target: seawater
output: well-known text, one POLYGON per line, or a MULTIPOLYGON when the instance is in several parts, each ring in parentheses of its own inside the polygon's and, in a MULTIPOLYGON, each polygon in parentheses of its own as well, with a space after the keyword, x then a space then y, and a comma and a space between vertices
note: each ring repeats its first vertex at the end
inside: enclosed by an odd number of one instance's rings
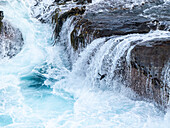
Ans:
MULTIPOLYGON (((30 15, 30 4, 34 1, 14 0, 0 1, 0 9, 4 11, 5 19, 11 22, 13 26, 19 28, 23 34, 24 42, 24 46, 21 52, 13 58, 0 60, 0 127, 5 128, 168 128, 170 125, 169 121, 170 119, 170 111, 169 109, 165 115, 151 103, 149 103, 142 101, 134 101, 128 98, 124 95, 125 93, 133 95, 131 91, 125 88, 120 92, 107 89, 102 89, 92 85, 90 82, 86 81, 86 75, 81 75, 77 72, 82 70, 77 66, 84 66, 80 63, 86 55, 82 53, 77 63, 72 67, 76 68, 71 71, 66 65, 68 62, 63 59, 64 56, 60 46, 52 46, 54 40, 51 40, 52 34, 51 26, 39 22, 30 15)), ((96 46, 90 45, 87 49, 87 53, 96 46)), ((105 39, 97 39, 98 44, 105 39)), ((114 82, 115 85, 121 86, 121 83, 114 82)))

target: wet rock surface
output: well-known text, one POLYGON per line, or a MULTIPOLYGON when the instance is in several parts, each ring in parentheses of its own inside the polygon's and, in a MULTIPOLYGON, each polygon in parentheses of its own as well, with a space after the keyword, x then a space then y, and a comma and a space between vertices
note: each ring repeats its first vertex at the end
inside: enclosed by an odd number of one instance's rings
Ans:
POLYGON ((159 108, 165 112, 168 106, 170 91, 169 83, 170 57, 170 38, 157 38, 151 40, 142 42, 142 40, 139 40, 139 42, 129 42, 133 48, 130 52, 130 54, 127 53, 130 51, 126 51, 122 57, 118 60, 118 64, 116 66, 116 70, 114 70, 114 74, 113 79, 119 79, 120 77, 120 82, 122 82, 126 87, 131 88, 131 90, 137 94, 135 98, 133 99, 138 100, 143 100, 148 101, 153 103, 159 108))
MULTIPOLYGON (((97 10, 106 10, 101 12, 95 12, 95 5, 90 6, 85 10, 81 13, 76 13, 76 9, 72 9, 59 16, 56 14, 55 20, 56 24, 55 33, 56 33, 55 38, 59 37, 59 33, 64 22, 70 17, 74 16, 73 20, 74 28, 70 35, 70 39, 71 45, 75 52, 79 52, 95 39, 102 37, 120 36, 125 35, 139 33, 137 34, 142 34, 147 33, 151 31, 160 30, 169 31, 169 24, 170 18, 169 13, 169 4, 164 4, 160 1, 155 1, 148 3, 142 3, 131 8, 124 6, 121 2, 117 4, 108 1, 108 2, 101 3, 97 6, 97 10), (92 7, 93 9, 89 8, 92 7)), ((131 53, 131 58, 130 67, 128 67, 125 60, 120 60, 122 63, 122 67, 121 67, 115 71, 118 76, 123 75, 123 80, 130 84, 126 85, 133 90, 142 100, 146 100, 153 101, 162 109, 166 109, 169 101, 169 90, 168 83, 165 82, 163 73, 165 67, 169 67, 170 51, 170 38, 166 39, 162 38, 163 39, 156 39, 141 43, 135 46, 131 53)), ((82 1, 77 0, 73 1, 80 4, 84 4, 82 1)), ((87 3, 88 1, 84 2, 87 3)))
MULTIPOLYGON (((138 3, 134 3, 130 1, 110 1, 112 0, 101 1, 100 3, 89 5, 92 1, 90 0, 72 0, 74 1, 66 0, 55 0, 52 4, 43 8, 41 15, 37 15, 37 19, 38 19, 43 23, 47 23, 49 16, 53 22, 54 26, 54 38, 56 39, 60 38, 60 33, 64 23, 68 18, 74 17, 72 23, 74 27, 73 31, 70 34, 70 38, 71 46, 76 54, 76 52, 78 53, 95 39, 102 37, 120 36, 124 35, 133 34, 142 34, 157 30, 170 31, 170 26, 169 3, 165 3, 160 0, 154 1, 150 1, 138 3), (49 10, 53 10, 53 13, 45 13, 51 11, 49 10), (71 6, 66 3, 70 2, 71 6), (82 6, 86 6, 86 8, 82 6)), ((169 99, 169 89, 168 85, 165 81, 163 76, 164 68, 169 66, 170 50, 170 39, 156 39, 141 43, 135 46, 131 53, 131 67, 127 67, 126 60, 121 60, 123 65, 120 70, 114 71, 118 74, 122 74, 125 81, 129 83, 127 86, 131 88, 137 94, 143 99, 147 100, 154 101, 159 105, 166 109, 169 99)), ((37 7, 42 3, 40 2, 33 7, 37 7)), ((63 44, 70 42, 68 41, 63 44)), ((64 37, 68 38, 68 36, 64 37)), ((66 47, 69 45, 65 45, 66 47)))
POLYGON ((166 3, 161 6, 155 6, 151 8, 145 10, 143 14, 144 15, 153 19, 155 19, 156 22, 157 20, 158 28, 158 29, 163 30, 170 31, 170 15, 169 11, 170 13, 170 7, 169 9, 170 3, 166 3))
POLYGON ((3 17, 4 19, 3 11, 0 11, 0 33, 1 33, 3 22, 2 24, 3 17))
POLYGON ((108 37, 114 35, 123 35, 137 33, 147 33, 152 29, 149 24, 150 23, 150 19, 145 18, 141 16, 131 15, 119 15, 112 13, 88 13, 82 18, 80 18, 71 34, 71 40, 73 48, 77 51, 78 47, 85 46, 93 40, 100 37, 108 37))
POLYGON ((101 3, 96 7, 99 8, 95 11, 95 5, 88 7, 86 13, 81 18, 77 16, 77 22, 75 23, 75 27, 72 33, 71 34, 71 42, 73 47, 75 51, 79 48, 86 47, 86 45, 93 41, 94 39, 102 37, 108 37, 114 35, 124 35, 136 33, 147 33, 151 31, 152 30, 158 30, 156 29, 170 31, 170 27, 169 4, 164 4, 160 1, 155 1, 132 6, 131 8, 124 5, 121 2, 115 3, 112 1, 108 1, 108 5, 107 2, 101 3), (106 10, 101 12, 96 12, 98 10, 106 10), (93 9, 89 8, 92 7, 93 9))
POLYGON ((78 3, 76 4, 83 4, 92 3, 92 0, 73 0, 73 1, 78 3))
POLYGON ((54 29, 55 37, 56 39, 58 37, 61 30, 63 24, 67 19, 68 18, 72 16, 75 16, 84 14, 85 10, 85 7, 80 7, 82 8, 75 7, 77 8, 72 8, 72 9, 64 13, 59 16, 58 17, 58 13, 57 13, 53 16, 53 20, 54 20, 56 25, 55 26, 55 31, 54 29))
POLYGON ((144 42, 135 46, 134 48, 131 52, 131 62, 130 77, 128 78, 130 85, 129 87, 133 90, 139 95, 144 98, 146 98, 156 102, 157 104, 166 108, 169 100, 169 94, 170 88, 168 87, 168 83, 164 82, 166 81, 164 77, 165 74, 164 69, 165 67, 169 69, 170 69, 169 60, 170 62, 170 38, 166 39, 155 39, 150 41, 144 42))
POLYGON ((0 58, 2 58, 6 57, 11 58, 20 52, 24 44, 24 40, 23 39, 22 34, 18 28, 14 28, 8 21, 4 20, 2 23, 2 25, 0 35, 0 58))

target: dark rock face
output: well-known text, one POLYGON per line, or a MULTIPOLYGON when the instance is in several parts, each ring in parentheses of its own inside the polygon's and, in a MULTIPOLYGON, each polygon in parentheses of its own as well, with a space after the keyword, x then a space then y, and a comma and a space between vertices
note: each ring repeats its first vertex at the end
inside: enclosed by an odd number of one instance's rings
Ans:
POLYGON ((73 1, 78 3, 76 4, 83 4, 92 3, 92 0, 73 0, 73 1))
POLYGON ((0 35, 0 58, 8 57, 11 58, 21 51, 22 47, 24 44, 24 43, 23 39, 22 34, 19 29, 15 28, 12 26, 11 25, 11 24, 6 21, 4 21, 2 27, 0 35))
POLYGON ((62 2, 60 3, 64 3, 72 0, 55 0, 54 2, 58 3, 62 2))
POLYGON ((55 38, 57 38, 58 37, 61 30, 62 26, 64 22, 65 20, 66 22, 66 19, 72 16, 81 15, 85 12, 85 7, 80 8, 76 7, 77 8, 72 8, 72 9, 64 13, 58 17, 58 13, 55 14, 53 18, 53 20, 54 20, 56 24, 54 34, 55 32, 55 38))
MULTIPOLYGON (((170 38, 168 39, 158 39, 152 40, 148 42, 144 42, 140 44, 135 46, 133 50, 131 52, 131 64, 130 75, 128 78, 128 80, 130 84, 130 88, 135 91, 138 95, 149 100, 154 101, 160 106, 166 108, 169 100, 169 94, 170 88, 168 87, 168 83, 164 82, 164 67, 170 68, 169 62, 170 60, 170 38)), ((125 74, 128 74, 129 70, 128 72, 125 74)))
POLYGON ((4 19, 3 11, 0 11, 0 34, 1 32, 3 22, 2 24, 2 21, 3 17, 4 19))
POLYGON ((78 47, 85 46, 93 40, 100 37, 106 37, 114 35, 123 35, 137 33, 148 33, 151 29, 150 25, 149 27, 150 20, 146 18, 140 16, 130 15, 129 16, 127 15, 122 16, 113 14, 114 13, 96 13, 98 14, 92 13, 87 13, 83 18, 79 19, 79 20, 76 25, 75 28, 71 34, 71 40, 73 48, 77 51, 78 47))
MULTIPOLYGON (((108 10, 98 13, 93 13, 94 11, 93 11, 95 7, 88 12, 81 18, 77 18, 78 21, 72 33, 71 34, 71 40, 74 50, 78 50, 78 48, 84 47, 93 40, 100 37, 106 37, 114 35, 123 35, 137 33, 147 33, 151 30, 157 30, 155 29, 170 31, 170 20, 169 13, 170 9, 169 8, 169 4, 158 7, 160 6, 156 6, 164 3, 154 1, 154 2, 142 4, 142 5, 135 6, 131 9, 125 7, 121 5, 116 7, 113 2, 112 5, 108 4, 107 5, 105 1, 102 6, 101 6, 95 8, 99 8, 96 11, 102 9, 108 10), (151 13, 152 21, 151 19, 140 16, 141 14, 145 16, 145 15, 149 18, 151 13), (106 5, 105 9, 101 7, 106 5), (151 6, 152 7, 155 6, 152 10, 151 6)), ((87 12, 90 9, 88 8, 87 12)))

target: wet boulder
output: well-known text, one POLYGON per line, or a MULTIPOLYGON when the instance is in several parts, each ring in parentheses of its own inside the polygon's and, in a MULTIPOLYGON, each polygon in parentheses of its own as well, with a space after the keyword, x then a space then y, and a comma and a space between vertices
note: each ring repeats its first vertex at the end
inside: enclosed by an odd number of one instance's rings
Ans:
POLYGON ((163 109, 167 107, 169 101, 169 97, 170 87, 168 87, 169 82, 170 58, 170 38, 166 39, 156 39, 141 43, 135 46, 131 52, 131 68, 125 73, 127 74, 131 73, 127 79, 129 83, 129 87, 137 93, 140 97, 140 98, 145 99, 156 102, 158 106, 163 108, 163 109))
POLYGON ((11 58, 20 52, 24 44, 24 42, 22 34, 19 29, 12 26, 8 21, 4 20, 3 22, 2 20, 2 25, 0 35, 0 59, 4 58, 5 57, 11 58))
POLYGON ((93 40, 100 37, 108 37, 114 35, 123 35, 137 33, 148 33, 151 29, 150 25, 149 27, 150 20, 141 16, 131 15, 122 15, 111 13, 107 13, 103 12, 101 13, 86 13, 86 15, 82 18, 80 18, 71 34, 71 42, 74 49, 75 50, 82 46, 85 46, 93 40))
POLYGON ((59 14, 57 13, 53 16, 53 20, 55 23, 55 31, 54 29, 55 38, 57 38, 58 37, 61 30, 63 24, 67 19, 68 18, 72 16, 75 16, 84 14, 85 10, 85 6, 80 8, 76 7, 77 8, 73 8, 70 10, 65 12, 59 16, 59 14))

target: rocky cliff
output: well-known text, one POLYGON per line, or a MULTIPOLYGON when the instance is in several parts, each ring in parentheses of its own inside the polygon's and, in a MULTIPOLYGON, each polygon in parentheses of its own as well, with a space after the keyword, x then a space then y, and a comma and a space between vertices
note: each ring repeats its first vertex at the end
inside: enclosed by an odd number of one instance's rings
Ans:
POLYGON ((130 84, 129 85, 130 89, 131 88, 138 94, 142 97, 151 100, 153 100, 162 106, 167 106, 167 105, 169 101, 169 95, 170 89, 165 77, 164 77, 166 73, 165 68, 170 69, 170 63, 169 65, 170 59, 170 38, 163 39, 159 38, 157 39, 151 40, 140 44, 135 46, 131 52, 131 63, 130 76, 128 80, 130 84))
MULTIPOLYGON (((54 29, 55 39, 57 39, 56 44, 60 36, 63 27, 64 30, 63 24, 69 19, 72 18, 71 24, 73 28, 68 36, 62 38, 68 38, 64 44, 69 43, 75 53, 79 54, 87 45, 92 43, 92 41, 98 38, 105 37, 109 38, 120 37, 125 35, 134 34, 144 34, 149 33, 153 31, 170 31, 170 23, 169 25, 170 17, 169 13, 170 9, 168 7, 170 4, 162 1, 154 1, 142 3, 135 5, 131 6, 132 3, 128 3, 126 0, 126 4, 122 2, 109 1, 105 1, 98 3, 96 7, 95 4, 87 4, 93 2, 89 0, 86 1, 76 0, 71 4, 64 4, 68 1, 63 2, 64 6, 58 6, 61 5, 60 1, 55 1, 55 5, 57 8, 53 14, 52 19, 54 25, 54 29)), ((131 65, 127 64, 126 56, 121 58, 121 68, 116 71, 117 76, 121 76, 122 80, 127 83, 124 85, 130 88, 139 96, 138 99, 153 101, 161 108, 167 108, 169 100, 169 84, 170 56, 170 38, 165 37, 161 38, 156 38, 146 41, 136 39, 136 42, 140 42, 139 44, 134 42, 128 42, 133 45, 133 49, 131 49, 130 56, 130 64, 131 65), (165 81, 165 68, 166 70, 166 75, 168 75, 165 81)), ((67 47, 69 45, 64 45, 67 47)))

